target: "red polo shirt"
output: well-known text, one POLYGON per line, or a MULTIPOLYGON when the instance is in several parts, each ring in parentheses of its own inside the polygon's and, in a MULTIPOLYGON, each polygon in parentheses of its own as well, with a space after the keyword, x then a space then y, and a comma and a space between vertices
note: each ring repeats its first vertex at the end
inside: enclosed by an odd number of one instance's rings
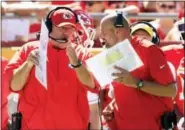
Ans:
POLYGON ((2 88, 1 86, 2 93, 1 108, 2 112, 1 125, 2 125, 1 128, 4 129, 6 128, 8 121, 7 105, 7 97, 9 93, 9 88, 7 80, 7 75, 4 71, 5 68, 8 63, 8 60, 2 57, 1 58, 1 63, 2 67, 1 71, 2 79, 2 88))
MULTIPOLYGON (((154 129, 160 129, 160 117, 165 111, 172 110, 173 106, 172 102, 172 98, 154 96, 145 92, 135 89, 137 88, 129 87, 119 83, 113 82, 115 98, 116 100, 116 104, 117 104, 114 109, 114 117, 116 124, 117 129, 131 130, 136 129, 141 129, 145 130, 154 129)), ((140 57, 144 64, 144 66, 135 70, 130 73, 136 78, 161 84, 166 85, 174 82, 174 79, 171 72, 163 53, 158 47, 146 40, 135 37, 131 42, 135 50, 140 57), (161 69, 161 66, 165 66, 163 67, 161 69)))
POLYGON ((172 63, 174 66, 176 70, 177 74, 177 80, 178 90, 177 95, 175 99, 177 105, 181 113, 183 114, 184 112, 183 103, 184 105, 184 97, 183 93, 184 87, 184 77, 183 79, 184 75, 183 73, 184 71, 184 49, 183 45, 179 44, 181 45, 170 45, 162 47, 162 51, 163 50, 168 61, 172 63))
POLYGON ((178 91, 177 95, 175 100, 177 105, 178 105, 178 107, 182 115, 184 115, 184 92, 183 94, 184 90, 184 77, 185 79, 184 74, 184 57, 182 58, 177 71, 177 77, 178 91))
MULTIPOLYGON (((49 42, 48 47, 48 54, 47 59, 48 57, 47 68, 47 83, 48 87, 47 90, 41 85, 35 77, 35 67, 33 67, 28 78, 27 83, 21 91, 20 93, 19 110, 23 114, 22 129, 86 129, 89 121, 89 108, 86 94, 86 90, 77 78, 76 74, 74 70, 68 67, 69 60, 64 49, 59 51, 53 48, 49 42)), ((9 75, 9 81, 10 81, 13 70, 17 68, 25 62, 30 52, 35 49, 39 47, 39 42, 38 41, 25 44, 20 51, 16 53, 12 60, 8 65, 6 71, 9 75)))

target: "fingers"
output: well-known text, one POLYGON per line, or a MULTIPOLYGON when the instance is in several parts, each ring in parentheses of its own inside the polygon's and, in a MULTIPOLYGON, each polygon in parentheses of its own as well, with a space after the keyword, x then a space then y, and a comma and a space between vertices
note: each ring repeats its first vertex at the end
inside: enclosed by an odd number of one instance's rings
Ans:
POLYGON ((94 40, 96 35, 96 31, 94 30, 93 29, 91 35, 90 39, 93 40, 94 40))
POLYGON ((113 79, 115 82, 123 83, 125 75, 122 73, 112 73, 112 76, 117 77, 113 79))
POLYGON ((116 82, 123 83, 124 79, 123 77, 121 78, 115 78, 114 81, 116 82))
POLYGON ((112 76, 117 77, 124 77, 124 75, 121 71, 121 73, 112 73, 112 76))
POLYGON ((113 111, 104 111, 102 114, 107 122, 108 121, 109 121, 113 119, 114 115, 113 111))
POLYGON ((67 46, 66 50, 66 54, 71 57, 72 56, 76 55, 75 54, 75 51, 71 45, 67 46))
POLYGON ((120 67, 116 66, 114 66, 115 69, 121 71, 119 72, 112 73, 112 76, 114 76, 118 78, 122 78, 126 76, 126 74, 127 76, 129 72, 126 70, 120 67))
POLYGON ((128 71, 120 67, 115 65, 114 67, 117 71, 118 70, 123 73, 128 73, 128 71))
POLYGON ((37 50, 35 50, 31 52, 28 58, 28 61, 34 64, 35 65, 39 65, 39 51, 37 50))
MULTIPOLYGON (((75 39, 76 42, 75 42, 78 46, 80 44, 80 40, 79 36, 77 32, 74 32, 73 34, 75 38, 75 39)), ((71 43, 71 42, 70 41, 70 43, 71 43)))
POLYGON ((35 56, 31 56, 29 60, 33 63, 35 63, 33 64, 38 66, 39 64, 39 57, 35 56))
POLYGON ((78 63, 78 59, 75 49, 70 45, 68 46, 67 46, 66 50, 66 54, 68 57, 71 64, 73 64, 73 65, 78 63))
POLYGON ((104 119, 107 121, 111 121, 113 118, 113 114, 109 114, 111 115, 104 116, 104 119))

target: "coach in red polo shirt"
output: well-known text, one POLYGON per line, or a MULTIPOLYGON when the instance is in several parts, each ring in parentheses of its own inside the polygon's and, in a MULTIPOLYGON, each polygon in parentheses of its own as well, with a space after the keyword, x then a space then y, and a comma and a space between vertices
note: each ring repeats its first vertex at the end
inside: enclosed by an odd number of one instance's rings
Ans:
MULTIPOLYGON (((92 77, 87 73, 86 75, 82 72, 80 76, 76 74, 74 70, 69 67, 70 62, 68 58, 69 52, 66 52, 66 47, 70 44, 73 39, 74 33, 77 32, 76 27, 77 22, 74 13, 69 10, 63 9, 52 10, 54 11, 47 17, 51 19, 51 25, 49 33, 49 38, 47 54, 47 89, 44 88, 35 77, 35 65, 38 65, 38 59, 39 55, 38 53, 39 41, 36 41, 25 44, 15 55, 7 66, 6 72, 9 76, 10 88, 14 91, 19 91, 20 95, 18 110, 22 113, 23 117, 22 122, 22 129, 44 129, 42 130, 51 129, 86 129, 89 121, 89 108, 86 94, 87 95, 85 86, 89 84, 84 83, 82 84, 78 78, 85 77, 92 77)), ((80 67, 80 63, 76 64, 71 62, 72 66, 76 68, 80 67)), ((95 86, 94 82, 93 80, 91 88, 95 86)))
POLYGON ((114 126, 110 129, 120 129, 129 130, 133 129, 144 130, 154 129, 157 130, 161 128, 160 117, 164 112, 171 111, 173 107, 172 99, 176 94, 176 88, 174 79, 171 71, 169 67, 162 51, 155 45, 149 41, 141 38, 135 37, 130 37, 130 30, 128 22, 125 17, 120 14, 112 14, 104 17, 101 22, 101 37, 104 41, 107 48, 113 47, 116 43, 123 41, 124 39, 128 39, 135 50, 141 59, 144 64, 143 66, 131 72, 125 70, 119 66, 115 66, 115 69, 121 71, 117 73, 113 73, 116 79, 112 84, 114 89, 114 93, 115 101, 113 109, 114 117, 107 120, 110 126, 114 126))

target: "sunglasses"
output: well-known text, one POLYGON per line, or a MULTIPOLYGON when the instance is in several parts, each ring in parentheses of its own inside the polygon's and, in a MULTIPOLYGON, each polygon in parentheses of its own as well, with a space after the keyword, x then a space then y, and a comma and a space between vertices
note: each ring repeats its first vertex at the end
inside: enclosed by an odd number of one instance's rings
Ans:
POLYGON ((160 4, 160 7, 164 9, 168 8, 169 9, 174 9, 175 7, 176 6, 172 5, 160 4))

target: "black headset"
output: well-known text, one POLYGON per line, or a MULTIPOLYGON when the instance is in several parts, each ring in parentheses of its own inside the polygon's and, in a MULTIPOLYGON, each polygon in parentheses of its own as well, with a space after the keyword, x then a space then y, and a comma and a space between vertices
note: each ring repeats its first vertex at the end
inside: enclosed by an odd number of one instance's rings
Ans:
MULTIPOLYGON (((144 24, 150 27, 152 30, 154 34, 152 37, 152 42, 157 45, 161 44, 160 43, 160 38, 156 29, 153 25, 148 22, 144 21, 141 21, 137 22, 131 25, 130 28, 131 30, 134 26, 140 24, 144 24)), ((131 32, 133 30, 129 31, 131 32)))
POLYGON ((73 13, 75 17, 76 23, 78 23, 79 22, 77 14, 71 9, 67 7, 56 7, 56 8, 50 11, 46 17, 45 23, 47 28, 50 34, 52 31, 52 24, 53 26, 52 21, 50 17, 54 12, 58 10, 63 9, 67 10, 73 13))
POLYGON ((114 23, 115 28, 123 28, 124 27, 123 20, 123 15, 121 11, 116 11, 117 15, 116 21, 114 23))

